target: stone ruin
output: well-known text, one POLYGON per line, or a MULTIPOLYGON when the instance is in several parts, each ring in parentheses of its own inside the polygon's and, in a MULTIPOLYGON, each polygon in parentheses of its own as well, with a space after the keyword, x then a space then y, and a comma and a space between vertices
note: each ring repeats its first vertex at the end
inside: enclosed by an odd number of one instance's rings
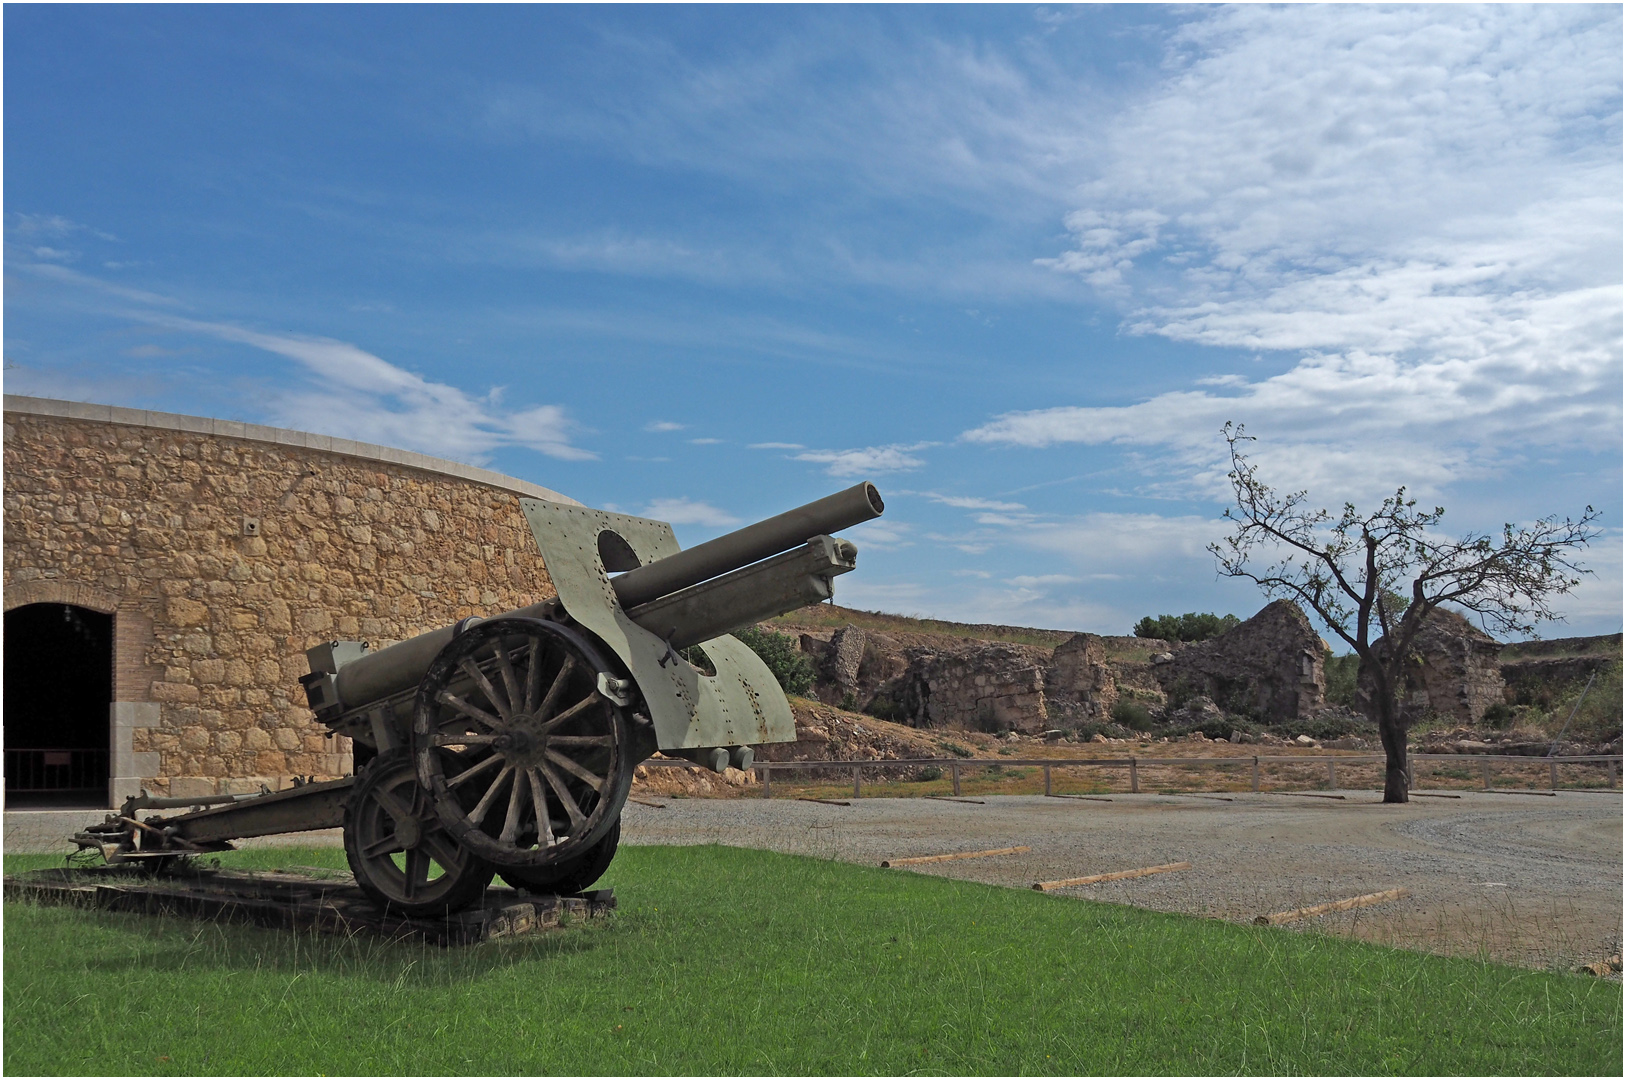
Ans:
MULTIPOLYGON (((1407 666, 1401 705, 1403 719, 1413 723, 1429 715, 1445 717, 1467 726, 1478 725, 1489 707, 1504 703, 1504 679, 1498 658, 1504 646, 1457 613, 1437 607, 1428 613, 1412 644, 1413 662, 1407 666)), ((1364 703, 1370 695, 1369 682, 1362 680, 1359 697, 1364 703)), ((1381 650, 1385 639, 1379 639, 1374 646, 1381 650)), ((1369 705, 1363 711, 1373 715, 1369 705)))
POLYGON ((1154 661, 1156 676, 1165 694, 1174 701, 1204 696, 1229 713, 1255 716, 1270 722, 1310 716, 1325 707, 1324 644, 1297 603, 1277 599, 1249 619, 1219 637, 1185 646, 1154 661))
POLYGON ((849 625, 828 637, 802 634, 801 649, 816 661, 815 694, 820 700, 919 727, 1034 734, 1048 729, 1109 721, 1115 705, 1125 693, 1150 702, 1169 696, 1194 700, 1202 721, 1220 713, 1210 699, 1236 712, 1251 712, 1271 721, 1308 715, 1323 706, 1322 643, 1296 605, 1280 600, 1216 640, 1190 645, 1080 633, 1051 649, 1012 643, 899 635, 911 641, 849 625), (1109 659, 1108 645, 1159 649, 1161 663, 1144 664, 1109 659))

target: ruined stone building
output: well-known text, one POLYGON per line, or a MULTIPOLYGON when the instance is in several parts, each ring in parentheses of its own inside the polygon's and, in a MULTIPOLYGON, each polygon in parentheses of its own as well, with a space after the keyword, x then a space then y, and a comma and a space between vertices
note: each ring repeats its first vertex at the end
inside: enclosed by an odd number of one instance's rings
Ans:
MULTIPOLYGON (((1504 646, 1457 613, 1438 607, 1428 613, 1412 644, 1410 661, 1405 668, 1405 684, 1401 699, 1402 713, 1412 723, 1431 715, 1447 718, 1468 726, 1481 722, 1487 708, 1504 702, 1504 678, 1499 661, 1504 646)), ((1374 645, 1381 650, 1383 638, 1374 645)))
POLYGON ((331 638, 366 639, 377 648, 470 615, 513 609, 554 595, 519 505, 519 496, 571 501, 547 489, 499 474, 409 452, 277 428, 120 408, 9 396, 4 399, 4 735, 7 805, 108 805, 143 786, 156 793, 192 795, 286 787, 293 776, 335 777, 351 771, 350 746, 313 720, 297 680, 307 670, 304 649, 331 638))
POLYGON ((1156 668, 1156 675, 1166 694, 1173 696, 1204 695, 1230 714, 1257 716, 1270 722, 1310 716, 1325 706, 1324 644, 1297 603, 1285 599, 1273 601, 1254 616, 1216 638, 1183 646, 1156 668))

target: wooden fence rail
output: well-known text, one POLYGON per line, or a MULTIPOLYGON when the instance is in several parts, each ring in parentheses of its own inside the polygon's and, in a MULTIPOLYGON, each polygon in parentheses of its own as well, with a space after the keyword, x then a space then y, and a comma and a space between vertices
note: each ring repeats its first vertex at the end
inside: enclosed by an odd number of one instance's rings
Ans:
MULTIPOLYGON (((861 797, 861 776, 863 769, 936 766, 950 771, 953 794, 960 795, 963 770, 992 767, 1043 767, 1045 795, 1052 794, 1052 770, 1058 768, 1102 767, 1127 769, 1131 793, 1140 793, 1138 769, 1142 766, 1173 766, 1251 769, 1252 791, 1261 791, 1260 765, 1275 763, 1313 764, 1326 762, 1329 787, 1337 787, 1337 770, 1340 765, 1367 765, 1386 761, 1382 754, 1265 755, 1210 758, 1146 758, 1135 756, 1120 758, 1001 758, 997 759, 939 758, 755 762, 753 768, 763 779, 763 798, 770 798, 774 772, 833 770, 852 773, 853 797, 861 797)), ((1560 764, 1606 766, 1611 790, 1617 789, 1622 755, 1536 757, 1519 755, 1464 755, 1412 753, 1407 760, 1463 763, 1479 760, 1483 788, 1491 791, 1490 770, 1491 762, 1549 765, 1550 790, 1558 791, 1558 768, 1560 764)), ((687 761, 648 759, 641 763, 647 767, 704 768, 687 761)))

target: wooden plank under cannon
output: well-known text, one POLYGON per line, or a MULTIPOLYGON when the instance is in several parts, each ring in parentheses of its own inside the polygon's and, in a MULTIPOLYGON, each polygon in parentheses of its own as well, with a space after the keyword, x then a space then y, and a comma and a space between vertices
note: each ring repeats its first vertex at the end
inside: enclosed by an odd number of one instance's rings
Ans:
POLYGON ((308 929, 337 934, 370 933, 396 940, 415 940, 444 946, 461 945, 545 931, 560 926, 561 917, 591 918, 605 915, 617 906, 612 889, 594 890, 578 896, 535 895, 508 888, 488 888, 484 904, 443 918, 408 917, 382 911, 351 882, 349 875, 192 869, 171 875, 152 875, 116 866, 81 869, 71 868, 34 871, 4 878, 4 899, 122 911, 230 920, 283 929, 308 929))

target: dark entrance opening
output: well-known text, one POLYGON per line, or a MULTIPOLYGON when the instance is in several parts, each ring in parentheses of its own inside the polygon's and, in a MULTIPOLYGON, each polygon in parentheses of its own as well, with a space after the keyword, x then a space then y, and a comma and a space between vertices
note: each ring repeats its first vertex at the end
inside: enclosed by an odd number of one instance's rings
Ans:
POLYGON ((7 807, 105 807, 108 797, 113 661, 113 616, 66 604, 30 604, 5 612, 3 689, 5 802, 7 807))

